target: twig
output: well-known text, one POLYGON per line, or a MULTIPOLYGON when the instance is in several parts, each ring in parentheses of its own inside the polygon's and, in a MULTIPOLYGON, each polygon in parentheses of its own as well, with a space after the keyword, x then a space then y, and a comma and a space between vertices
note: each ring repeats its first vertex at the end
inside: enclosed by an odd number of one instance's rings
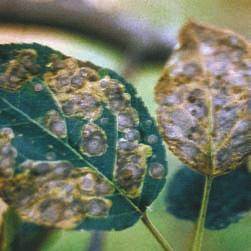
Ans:
POLYGON ((20 0, 2 0, 0 3, 0 21, 16 22, 34 24, 44 24, 52 26, 61 26, 65 28, 73 29, 107 42, 113 46, 115 45, 121 49, 126 53, 129 51, 133 51, 138 54, 143 61, 147 60, 156 61, 164 61, 169 56, 175 42, 175 32, 168 27, 159 27, 133 16, 127 14, 112 12, 107 10, 96 8, 85 1, 81 0, 42 1, 20 0))
POLYGON ((142 217, 142 221, 144 224, 152 234, 161 246, 165 251, 173 251, 172 247, 170 245, 152 223, 148 217, 146 212, 144 212, 142 217))
POLYGON ((213 179, 213 177, 209 176, 205 176, 205 181, 203 195, 202 200, 201 207, 197 224, 196 229, 194 240, 192 248, 192 251, 200 251, 202 246, 202 242, 204 234, 204 228, 206 217, 209 199, 210 192, 211 190, 213 179))
POLYGON ((91 251, 103 251, 104 249, 104 245, 105 233, 102 231, 93 231, 91 235, 90 243, 88 249, 86 250, 91 251))

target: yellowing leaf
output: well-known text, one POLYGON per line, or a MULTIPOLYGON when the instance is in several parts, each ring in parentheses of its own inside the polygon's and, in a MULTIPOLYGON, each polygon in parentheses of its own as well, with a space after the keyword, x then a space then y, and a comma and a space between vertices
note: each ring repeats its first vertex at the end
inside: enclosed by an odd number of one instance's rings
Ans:
POLYGON ((166 65, 163 74, 156 87, 156 99, 159 105, 158 112, 158 122, 163 135, 170 149, 183 161, 191 167, 206 175, 218 176, 235 169, 245 156, 249 155, 251 151, 251 114, 250 110, 251 104, 251 45, 240 36, 230 31, 217 29, 192 22, 188 22, 181 30, 179 37, 179 45, 166 65))

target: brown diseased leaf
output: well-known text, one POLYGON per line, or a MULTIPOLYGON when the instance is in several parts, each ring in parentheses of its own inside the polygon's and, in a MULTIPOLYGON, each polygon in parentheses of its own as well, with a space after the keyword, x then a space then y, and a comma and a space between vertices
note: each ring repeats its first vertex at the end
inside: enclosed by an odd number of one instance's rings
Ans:
POLYGON ((156 87, 156 99, 159 105, 157 113, 159 126, 170 149, 183 161, 194 169, 206 175, 218 176, 235 169, 242 160, 251 153, 251 45, 238 35, 230 31, 217 29, 192 22, 188 22, 182 29, 179 36, 179 46, 174 52, 171 58, 165 67, 163 74, 156 87))

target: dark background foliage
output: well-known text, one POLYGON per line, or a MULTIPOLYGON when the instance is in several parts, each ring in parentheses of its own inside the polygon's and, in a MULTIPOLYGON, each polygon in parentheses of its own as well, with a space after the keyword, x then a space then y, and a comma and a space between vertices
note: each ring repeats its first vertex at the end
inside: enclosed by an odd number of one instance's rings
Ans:
MULTIPOLYGON (((251 173, 248 171, 246 162, 239 169, 226 175, 215 178, 210 196, 206 222, 206 228, 213 230, 219 230, 228 227, 231 223, 235 223, 245 216, 247 211, 251 210, 251 173)), ((165 199, 167 211, 176 217, 182 219, 190 220, 195 222, 198 216, 201 200, 203 190, 204 178, 203 176, 183 166, 173 177, 166 191, 166 195, 165 199)))

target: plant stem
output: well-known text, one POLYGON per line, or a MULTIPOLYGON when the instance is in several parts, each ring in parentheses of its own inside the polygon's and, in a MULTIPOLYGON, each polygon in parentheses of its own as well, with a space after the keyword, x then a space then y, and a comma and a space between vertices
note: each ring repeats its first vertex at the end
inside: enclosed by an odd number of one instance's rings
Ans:
POLYGON ((4 201, 0 198, 0 251, 2 251, 4 246, 4 222, 5 224, 4 219, 4 215, 6 212, 8 207, 7 206, 4 201))
POLYGON ((141 219, 144 224, 152 234, 161 246, 165 251, 173 251, 172 247, 170 245, 161 234, 158 230, 153 224, 148 217, 146 212, 144 212, 141 219))
POLYGON ((205 176, 205 181, 203 194, 202 201, 196 228, 195 235, 192 248, 192 251, 200 251, 202 246, 202 242, 204 233, 204 228, 206 217, 209 199, 210 192, 212 185, 212 184, 214 177, 210 176, 205 176))
POLYGON ((3 232, 1 227, 0 232, 0 251, 4 250, 3 249, 3 240, 4 236, 3 238, 3 232))
POLYGON ((93 231, 91 235, 91 239, 87 251, 103 251, 104 249, 105 233, 106 232, 100 231, 93 231))

